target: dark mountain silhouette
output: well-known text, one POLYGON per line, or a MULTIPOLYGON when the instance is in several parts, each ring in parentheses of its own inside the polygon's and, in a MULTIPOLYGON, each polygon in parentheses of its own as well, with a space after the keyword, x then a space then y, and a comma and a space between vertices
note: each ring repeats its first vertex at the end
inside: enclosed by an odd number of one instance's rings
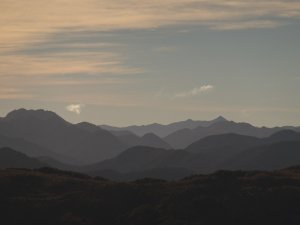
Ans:
POLYGON ((123 136, 132 135, 137 137, 141 137, 137 135, 130 131, 126 130, 110 130, 108 131, 117 137, 121 137, 123 136))
POLYGON ((232 172, 222 171, 208 175, 195 175, 176 182, 168 182, 158 179, 145 178, 132 182, 114 182, 100 178, 94 178, 84 175, 45 168, 37 170, 8 169, 0 171, 0 201, 1 223, 12 225, 28 224, 37 225, 43 224, 48 225, 91 225, 100 224, 123 225, 184 225, 200 224, 211 225, 250 225, 254 224, 275 225, 295 225, 300 224, 300 191, 299 187, 300 179, 299 166, 284 170, 271 172, 261 171, 252 172, 236 171, 232 172))
POLYGON ((152 133, 148 133, 141 137, 139 142, 138 145, 143 146, 147 146, 151 147, 158 148, 170 149, 171 147, 165 142, 160 138, 154 134, 152 133))
POLYGON ((47 166, 47 164, 45 164, 34 158, 29 157, 24 154, 23 154, 12 149, 7 147, 3 147, 5 148, 0 148, 0 168, 38 168, 47 166))
POLYGON ((253 146, 257 146, 261 144, 262 140, 258 138, 254 137, 235 134, 223 134, 217 135, 209 136, 198 141, 192 144, 184 150, 195 153, 200 153, 205 155, 207 159, 205 166, 201 171, 204 172, 211 172, 222 168, 219 167, 221 163, 233 157, 237 154, 244 151, 249 148, 253 146))
POLYGON ((134 172, 141 171, 145 171, 158 168, 187 168, 188 161, 192 159, 194 154, 186 151, 180 150, 168 150, 143 146, 138 146, 129 149, 123 152, 115 158, 109 159, 104 161, 84 168, 85 171, 92 171, 113 170, 122 173, 134 172))
POLYGON ((299 140, 300 142, 300 133, 293 130, 281 130, 264 139, 264 143, 271 143, 283 141, 294 141, 299 140))
POLYGON ((234 133, 242 135, 258 137, 267 137, 274 133, 283 129, 284 128, 277 128, 255 127, 250 124, 246 123, 236 123, 232 121, 221 121, 223 122, 218 122, 211 125, 207 127, 200 126, 194 129, 185 129, 179 130, 171 134, 164 138, 165 141, 175 149, 181 149, 185 148, 194 142, 208 136, 222 134, 230 133, 234 133))
POLYGON ((282 169, 282 168, 300 164, 300 141, 285 141, 283 142, 275 143, 251 148, 241 153, 232 159, 225 163, 223 167, 227 169, 233 169, 256 170, 267 170, 282 169))
POLYGON ((102 130, 100 127, 95 125, 91 123, 86 122, 82 122, 75 125, 76 126, 84 130, 88 131, 92 133, 97 131, 102 130))
POLYGON ((164 137, 178 130, 186 128, 193 129, 199 126, 203 126, 205 127, 215 123, 220 122, 227 121, 224 117, 220 116, 219 117, 213 120, 209 121, 196 121, 189 119, 185 121, 182 121, 173 123, 166 125, 164 125, 156 123, 147 125, 135 126, 130 126, 121 128, 119 127, 115 127, 107 125, 100 125, 102 128, 111 131, 120 131, 125 130, 130 131, 139 136, 143 136, 148 133, 153 133, 158 136, 160 137, 164 137))
POLYGON ((117 136, 119 140, 120 140, 124 143, 129 147, 132 147, 140 145, 141 141, 142 138, 130 132, 128 134, 127 131, 109 131, 113 133, 113 134, 118 133, 118 136, 117 136))
POLYGON ((80 172, 82 167, 77 165, 64 163, 55 159, 54 159, 50 157, 44 156, 39 156, 41 157, 36 157, 36 159, 43 163, 52 168, 54 168, 62 170, 71 171, 80 172))
POLYGON ((166 142, 156 135, 152 133, 145 134, 144 136, 140 137, 136 135, 129 131, 124 131, 126 130, 122 131, 111 131, 115 136, 129 147, 140 146, 146 146, 150 147, 159 148, 169 149, 172 147, 166 143, 166 142))
POLYGON ((255 137, 236 134, 232 133, 227 133, 229 134, 212 135, 199 140, 188 146, 185 150, 196 153, 205 153, 213 151, 216 149, 222 148, 230 150, 235 150, 235 149, 251 147, 251 146, 256 145, 261 143, 261 139, 255 137))
MULTIPOLYGON (((112 170, 121 173, 125 173, 143 171, 160 168, 184 168, 196 172, 207 173, 226 168, 230 169, 229 165, 232 159, 235 159, 239 154, 243 155, 244 152, 252 151, 254 147, 263 148, 267 145, 284 141, 300 141, 300 134, 294 131, 287 130, 278 132, 267 138, 259 138, 235 134, 226 134, 210 136, 200 140, 194 143, 184 150, 168 150, 139 146, 126 150, 116 157, 112 159, 101 162, 86 168, 83 170, 88 172, 90 171, 102 173, 100 172, 104 170, 112 170)), ((248 160, 247 156, 249 155, 251 160, 252 155, 246 154, 243 161, 237 159, 236 161, 246 162, 248 160)), ((243 167, 244 163, 239 163, 240 167, 234 167, 234 169, 247 169, 243 167)), ((295 165, 292 162, 284 165, 289 166, 295 165)), ((289 142, 286 142, 286 148, 289 148, 289 142)), ((300 164, 300 161, 295 160, 296 164, 300 164)), ((278 169, 276 167, 272 168, 270 169, 278 169)))
POLYGON ((275 133, 268 137, 264 138, 259 138, 251 136, 248 136, 232 133, 216 135, 212 135, 199 140, 188 146, 185 150, 196 153, 203 153, 210 152, 214 149, 223 148, 227 148, 227 149, 240 147, 245 149, 256 145, 260 145, 264 144, 280 142, 285 141, 300 141, 300 133, 292 130, 282 130, 275 133))
POLYGON ((101 161, 101 160, 115 156, 126 148, 127 146, 106 130, 100 129, 94 132, 91 132, 79 126, 67 122, 53 112, 41 110, 31 110, 20 109, 11 112, 4 118, 0 122, 0 134, 11 137, 18 137, 37 144, 59 154, 65 155, 82 161, 84 163, 91 163, 101 161))
POLYGON ((38 145, 20 138, 16 138, 6 137, 2 135, 0 135, 0 148, 3 147, 8 147, 13 149, 17 149, 20 152, 30 157, 36 157, 47 156, 60 161, 65 162, 71 162, 77 161, 73 158, 69 157, 56 153, 38 145))

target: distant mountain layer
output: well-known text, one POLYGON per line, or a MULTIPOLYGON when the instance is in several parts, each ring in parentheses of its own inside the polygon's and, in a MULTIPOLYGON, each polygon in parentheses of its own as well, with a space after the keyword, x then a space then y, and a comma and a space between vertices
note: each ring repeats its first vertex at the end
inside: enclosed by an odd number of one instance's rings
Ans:
POLYGON ((223 167, 227 169, 232 169, 232 170, 236 169, 249 170, 266 170, 281 169, 289 166, 296 165, 300 164, 300 141, 287 141, 285 142, 281 142, 268 145, 265 145, 251 148, 239 154, 233 158, 227 161, 223 167))
POLYGON ((137 126, 119 127, 115 127, 107 125, 100 125, 101 128, 111 131, 129 131, 139 136, 143 136, 148 133, 153 133, 160 137, 164 137, 178 130, 187 128, 189 129, 193 129, 200 126, 205 126, 203 127, 209 126, 215 123, 220 122, 227 121, 226 119, 221 116, 211 121, 196 121, 189 119, 189 120, 172 123, 167 125, 157 124, 157 123, 146 125, 137 126))
POLYGON ((29 157, 24 154, 21 153, 9 148, 0 148, 0 168, 39 168, 47 166, 47 164, 45 164, 34 158, 29 157))
POLYGON ((49 169, 29 170, 12 169, 0 170, 0 201, 1 223, 10 225, 31 224, 38 225, 42 224, 53 225, 93 225, 97 224, 126 225, 191 225, 195 224, 216 225, 224 224, 229 225, 250 225, 254 224, 273 225, 300 225, 300 191, 299 187, 300 179, 300 171, 298 167, 273 172, 259 171, 254 172, 234 171, 236 172, 222 171, 208 175, 197 175, 178 181, 167 182, 159 179, 143 179, 132 182, 114 182, 99 178, 94 178, 80 174, 49 169))
POLYGON ((157 148, 171 149, 172 147, 163 140, 163 139, 152 133, 148 133, 141 137, 134 134, 129 131, 109 131, 113 134, 120 140, 124 143, 130 148, 130 147, 139 146, 145 146, 157 148))
MULTIPOLYGON (((72 158, 74 158, 83 163, 89 163, 98 162, 104 159, 113 157, 115 156, 127 148, 127 145, 122 142, 116 137, 107 131, 99 128, 100 129, 91 130, 88 126, 82 127, 67 122, 53 112, 41 110, 29 110, 21 109, 10 112, 5 118, 0 119, 0 135, 17 138, 21 138, 29 142, 34 143, 44 148, 49 149, 54 152, 72 158)), ((52 155, 44 155, 48 157, 52 155)))
POLYGON ((234 134, 224 134, 207 137, 194 143, 184 150, 169 150, 144 146, 138 146, 130 148, 121 153, 116 157, 93 164, 85 166, 76 166, 69 164, 62 163, 49 157, 44 157, 32 158, 8 148, 4 148, 3 154, 0 155, 2 160, 0 164, 1 168, 21 167, 30 168, 35 168, 43 166, 48 166, 65 170, 74 171, 121 181, 132 180, 145 177, 149 177, 170 180, 182 178, 189 175, 200 173, 209 173, 215 171, 224 169, 237 170, 275 170, 296 165, 300 165, 300 133, 294 131, 286 130, 276 133, 266 138, 258 138, 234 134))
MULTIPOLYGON (((165 168, 184 168, 189 170, 207 172, 220 168, 220 163, 249 148, 281 141, 297 141, 297 133, 282 131, 286 128, 294 130, 300 130, 295 127, 258 128, 246 123, 236 123, 219 117, 211 121, 195 121, 189 120, 166 125, 155 124, 143 126, 132 126, 129 130, 122 128, 109 131, 90 123, 84 122, 76 124, 72 124, 66 121, 53 112, 42 110, 33 110, 19 109, 8 113, 6 117, 0 119, 0 147, 9 147, 30 157, 37 157, 60 168, 78 169, 75 165, 86 165, 91 164, 104 165, 104 160, 113 160, 136 149, 142 149, 142 153, 147 147, 153 150, 155 156, 159 148, 163 153, 157 159, 153 157, 154 162, 140 161, 144 163, 142 171, 165 168), (158 136, 169 132, 174 132, 163 139, 158 136), (166 151, 166 149, 184 149, 181 151, 166 151), (144 134, 140 136, 135 133, 144 134), (140 148, 132 148, 138 146, 140 148)), ((101 169, 115 169, 108 167, 101 167, 101 169)), ((150 160, 152 155, 148 154, 150 160)), ((127 172, 137 172, 128 170, 127 172)))
POLYGON ((191 173, 207 173, 222 169, 264 169, 271 170, 300 164, 300 133, 288 130, 286 131, 281 131, 267 138, 258 138, 234 134, 227 134, 211 136, 194 143, 184 150, 169 150, 140 146, 128 149, 116 157, 84 168, 84 171, 90 171, 94 174, 102 174, 103 171, 112 170, 121 173, 128 173, 152 170, 158 168, 184 168, 191 171, 191 173))
POLYGON ((30 157, 34 157, 47 156, 60 161, 68 163, 76 162, 75 158, 65 156, 61 154, 51 151, 34 143, 25 140, 21 138, 13 138, 0 135, 0 148, 3 147, 9 147, 18 151, 30 157))
MULTIPOLYGON (((185 129, 179 130, 171 134, 164 138, 165 141, 175 149, 181 149, 185 148, 194 142, 208 136, 220 134, 232 133, 249 136, 257 137, 261 138, 263 137, 267 137, 278 131, 286 129, 285 127, 265 128, 267 127, 255 127, 250 124, 246 123, 238 123, 231 121, 224 121, 222 122, 218 122, 211 125, 207 127, 198 127, 194 129, 185 129)), ((289 129, 296 129, 298 128, 291 127, 289 129)))

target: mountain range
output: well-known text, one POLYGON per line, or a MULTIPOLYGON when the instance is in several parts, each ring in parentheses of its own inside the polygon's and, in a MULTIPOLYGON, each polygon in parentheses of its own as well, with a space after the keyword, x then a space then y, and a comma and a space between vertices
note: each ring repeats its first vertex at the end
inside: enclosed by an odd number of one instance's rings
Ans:
MULTIPOLYGON (((7 137, 20 138, 48 149, 55 153, 71 158, 75 158, 74 163, 88 163, 97 162, 106 158, 113 157, 128 147, 126 145, 108 131, 99 128, 94 132, 89 131, 77 125, 72 124, 64 120, 53 112, 41 110, 29 110, 21 109, 10 112, 5 117, 0 120, 0 134, 7 137)), ((52 155, 44 155, 48 157, 52 155)), ((55 157, 59 160, 63 159, 55 157)))
POLYGON ((166 125, 155 123, 147 125, 145 125, 137 126, 137 125, 125 127, 117 127, 106 125, 100 125, 101 128, 111 131, 129 131, 139 136, 142 136, 148 133, 153 133, 160 137, 165 137, 178 130, 185 129, 194 129, 200 126, 207 127, 215 123, 226 121, 227 121, 224 117, 220 116, 219 117, 210 121, 197 121, 189 119, 184 121, 177 122, 166 125))
MULTIPOLYGON (((87 122, 73 124, 66 121, 53 112, 42 110, 30 110, 20 109, 8 113, 6 117, 0 119, 0 148, 4 147, 6 154, 10 150, 17 152, 28 158, 27 161, 33 160, 42 166, 48 166, 65 170, 80 172, 96 176, 101 176, 109 179, 126 180, 132 180, 148 176, 163 179, 178 179, 190 175, 200 173, 208 173, 222 169, 259 169, 272 170, 300 164, 299 154, 300 150, 300 138, 299 127, 277 127, 273 128, 255 127, 250 124, 233 122, 220 117, 212 121, 185 121, 167 125, 165 131, 175 127, 180 129, 163 138, 156 133, 151 133, 152 126, 144 126, 142 131, 148 132, 141 136, 137 135, 134 131, 121 129, 117 130, 105 130, 101 127, 87 122), (190 127, 202 124, 195 128, 181 128, 185 125, 190 127)), ((17 167, 13 164, 7 163, 0 166, 1 167, 17 167)), ((33 164, 27 168, 37 168, 33 164)), ((15 153, 10 155, 18 158, 15 153)), ((11 157, 6 161, 11 163, 11 157)))

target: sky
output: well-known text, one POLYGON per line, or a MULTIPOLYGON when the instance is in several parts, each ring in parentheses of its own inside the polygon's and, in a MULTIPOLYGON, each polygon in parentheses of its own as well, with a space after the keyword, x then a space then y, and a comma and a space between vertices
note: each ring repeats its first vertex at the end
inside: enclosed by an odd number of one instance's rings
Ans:
POLYGON ((20 108, 35 109, 41 108, 54 111, 67 120, 74 123, 82 121, 119 126, 134 124, 146 124, 155 122, 165 124, 186 119, 209 120, 221 115, 230 120, 239 121, 246 121, 258 126, 300 125, 300 1, 295 0, 126 0, 0 0, 0 117, 6 115, 11 110, 20 108))

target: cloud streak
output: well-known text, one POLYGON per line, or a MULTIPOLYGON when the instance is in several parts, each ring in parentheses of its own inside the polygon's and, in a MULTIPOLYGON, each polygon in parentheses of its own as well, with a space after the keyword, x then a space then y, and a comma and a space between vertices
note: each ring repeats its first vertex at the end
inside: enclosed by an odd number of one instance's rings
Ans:
POLYGON ((180 24, 199 24, 214 29, 215 27, 227 29, 230 24, 240 24, 233 27, 239 29, 261 27, 265 24, 265 27, 270 28, 270 23, 258 23, 257 21, 270 21, 273 27, 282 25, 281 20, 290 19, 299 19, 300 15, 300 2, 293 0, 184 0, 180 1, 176 0, 125 0, 121 1, 101 0, 97 1, 93 0, 72 0, 58 1, 34 0, 22 1, 0 0, 0 8, 3 9, 0 16, 0 25, 1 29, 0 46, 8 48, 25 44, 29 42, 35 42, 43 39, 43 36, 68 28, 72 28, 80 30, 86 29, 108 31, 112 30, 133 29, 150 29, 164 26, 180 24))
POLYGON ((202 85, 204 86, 197 87, 192 89, 188 91, 178 93, 173 96, 176 98, 180 98, 193 97, 201 94, 204 93, 208 92, 214 89, 214 86, 210 85, 202 85))

